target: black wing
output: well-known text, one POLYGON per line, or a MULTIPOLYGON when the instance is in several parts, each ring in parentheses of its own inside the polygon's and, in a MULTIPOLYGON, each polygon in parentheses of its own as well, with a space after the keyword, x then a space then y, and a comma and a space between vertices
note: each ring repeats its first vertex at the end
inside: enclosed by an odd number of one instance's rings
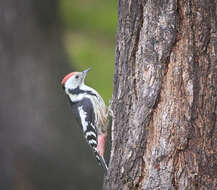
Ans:
POLYGON ((71 102, 70 100, 71 107, 72 105, 72 110, 77 120, 81 127, 85 137, 89 145, 95 150, 96 150, 97 144, 97 129, 95 126, 95 116, 93 107, 92 103, 89 99, 85 98, 80 101, 76 102, 71 102))
POLYGON ((92 103, 89 99, 85 98, 80 101, 76 102, 72 102, 70 101, 72 108, 73 111, 77 120, 81 127, 88 144, 92 149, 96 157, 97 162, 101 165, 106 172, 108 168, 106 163, 103 157, 98 153, 97 148, 98 141, 97 139, 98 135, 97 133, 97 129, 95 125, 95 116, 92 103))

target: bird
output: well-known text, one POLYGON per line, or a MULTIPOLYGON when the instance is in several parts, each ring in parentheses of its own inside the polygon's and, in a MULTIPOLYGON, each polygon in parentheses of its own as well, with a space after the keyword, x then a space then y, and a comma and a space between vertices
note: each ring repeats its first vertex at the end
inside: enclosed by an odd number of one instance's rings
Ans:
POLYGON ((95 155, 97 161, 102 167, 107 174, 108 167, 104 158, 105 147, 107 135, 108 117, 108 113, 107 108, 103 99, 96 90, 90 87, 85 84, 85 78, 90 69, 90 67, 82 72, 72 72, 68 74, 62 79, 61 84, 67 96, 71 106, 72 111, 79 125, 80 125, 85 138, 88 144, 91 148, 95 155))

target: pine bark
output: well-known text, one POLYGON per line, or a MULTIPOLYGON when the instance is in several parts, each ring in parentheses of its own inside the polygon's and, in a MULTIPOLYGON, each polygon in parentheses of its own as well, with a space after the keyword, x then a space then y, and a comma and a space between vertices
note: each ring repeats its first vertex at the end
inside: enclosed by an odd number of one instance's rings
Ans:
POLYGON ((131 1, 119 0, 118 7, 118 27, 114 81, 114 88, 112 108, 114 116, 112 124, 112 144, 108 175, 105 177, 104 190, 123 190, 178 189, 182 190, 189 189, 217 189, 217 130, 216 126, 217 108, 217 75, 217 2, 213 0, 163 0, 159 1, 145 0, 139 0, 131 1))

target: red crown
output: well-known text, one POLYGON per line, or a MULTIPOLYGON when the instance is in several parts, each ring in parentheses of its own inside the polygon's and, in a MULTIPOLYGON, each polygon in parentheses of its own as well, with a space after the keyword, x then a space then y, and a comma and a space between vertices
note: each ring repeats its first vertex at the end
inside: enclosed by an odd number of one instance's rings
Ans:
POLYGON ((74 72, 72 72, 68 74, 62 79, 61 84, 64 85, 67 80, 76 73, 74 72))

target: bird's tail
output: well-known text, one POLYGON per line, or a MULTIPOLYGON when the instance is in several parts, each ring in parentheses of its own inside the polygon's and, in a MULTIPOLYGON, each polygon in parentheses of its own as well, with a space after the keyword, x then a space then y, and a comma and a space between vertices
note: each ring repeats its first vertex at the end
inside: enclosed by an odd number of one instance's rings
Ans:
POLYGON ((105 171, 105 173, 107 173, 108 167, 103 156, 101 156, 97 151, 95 152, 97 161, 102 167, 105 171))

